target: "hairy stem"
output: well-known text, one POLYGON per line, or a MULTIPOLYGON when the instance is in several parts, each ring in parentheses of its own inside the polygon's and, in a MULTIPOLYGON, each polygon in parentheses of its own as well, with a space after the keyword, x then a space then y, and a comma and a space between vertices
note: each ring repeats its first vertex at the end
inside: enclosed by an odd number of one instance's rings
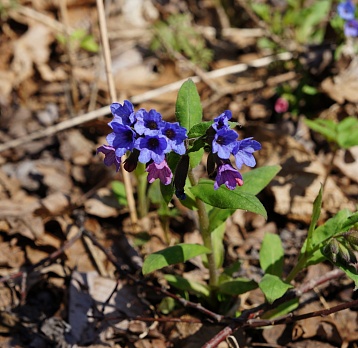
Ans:
MULTIPOLYGON (((207 255, 209 272, 209 286, 216 287, 218 283, 218 277, 216 267, 215 256, 213 252, 213 246, 212 241, 211 234, 209 230, 209 219, 205 204, 202 200, 196 198, 196 202, 198 210, 198 214, 200 230, 203 240, 205 247, 212 251, 207 255)), ((188 172, 188 177, 193 187, 198 183, 194 176, 191 167, 188 172)))

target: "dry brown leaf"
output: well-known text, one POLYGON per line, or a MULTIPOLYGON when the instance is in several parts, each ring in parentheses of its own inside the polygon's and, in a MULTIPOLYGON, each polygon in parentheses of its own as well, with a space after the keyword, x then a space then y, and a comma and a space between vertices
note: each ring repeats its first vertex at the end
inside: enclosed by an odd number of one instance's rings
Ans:
POLYGON ((358 103, 358 95, 356 92, 358 88, 358 59, 354 58, 347 69, 342 71, 338 75, 333 78, 329 77, 324 80, 321 85, 322 89, 334 100, 341 104, 347 101, 354 103, 358 103))
POLYGON ((334 161, 334 165, 346 176, 348 177, 355 182, 358 183, 358 146, 354 146, 348 150, 338 150, 334 161))
POLYGON ((42 204, 47 210, 51 215, 58 215, 62 212, 66 210, 65 209, 69 207, 69 197, 68 197, 61 192, 56 192, 49 195, 41 201, 42 204))

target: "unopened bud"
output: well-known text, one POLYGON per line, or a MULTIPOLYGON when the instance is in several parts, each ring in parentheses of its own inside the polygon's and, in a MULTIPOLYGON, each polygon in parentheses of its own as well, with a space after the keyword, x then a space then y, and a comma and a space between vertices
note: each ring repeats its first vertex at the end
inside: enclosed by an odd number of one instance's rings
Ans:
POLYGON ((189 156, 185 154, 185 155, 181 156, 181 157, 178 163, 175 171, 174 182, 174 186, 176 190, 176 196, 180 199, 185 199, 186 197, 185 196, 184 189, 187 176, 189 167, 189 156))
POLYGON ((342 234, 345 239, 348 243, 352 245, 352 247, 358 247, 358 231, 356 230, 351 230, 342 234))
POLYGON ((128 172, 131 172, 135 170, 137 166, 138 162, 138 158, 140 153, 139 150, 135 149, 133 149, 133 150, 129 156, 125 161, 123 165, 124 169, 128 172))

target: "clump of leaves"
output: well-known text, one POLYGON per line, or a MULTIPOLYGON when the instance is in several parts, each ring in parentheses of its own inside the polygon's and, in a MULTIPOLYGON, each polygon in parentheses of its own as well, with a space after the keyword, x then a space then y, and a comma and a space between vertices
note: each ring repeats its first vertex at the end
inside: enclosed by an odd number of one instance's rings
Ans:
POLYGON ((190 16, 187 14, 176 14, 170 16, 167 21, 160 21, 154 25, 154 36, 151 45, 151 50, 170 57, 172 51, 181 53, 193 63, 203 68, 207 68, 209 63, 213 60, 213 52, 206 47, 206 42, 202 36, 193 25, 190 16))

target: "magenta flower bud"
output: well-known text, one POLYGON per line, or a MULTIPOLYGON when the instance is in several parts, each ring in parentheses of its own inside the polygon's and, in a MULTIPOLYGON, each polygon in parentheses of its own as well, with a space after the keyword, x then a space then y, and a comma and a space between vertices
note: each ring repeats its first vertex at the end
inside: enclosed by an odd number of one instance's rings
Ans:
POLYGON ((159 178, 161 182, 165 185, 169 185, 171 183, 173 175, 165 159, 162 162, 158 164, 154 162, 150 163, 147 167, 146 170, 148 173, 148 177, 147 179, 149 183, 151 183, 155 181, 155 180, 159 178))
POLYGON ((105 155, 104 162, 104 163, 106 166, 110 166, 113 164, 115 164, 116 168, 117 173, 118 172, 120 168, 121 158, 117 156, 116 155, 115 148, 111 147, 113 146, 105 145, 103 145, 97 148, 97 153, 101 152, 102 153, 105 155))
POLYGON ((283 113, 287 111, 289 107, 289 102, 284 98, 280 97, 276 100, 274 108, 277 113, 283 113))

